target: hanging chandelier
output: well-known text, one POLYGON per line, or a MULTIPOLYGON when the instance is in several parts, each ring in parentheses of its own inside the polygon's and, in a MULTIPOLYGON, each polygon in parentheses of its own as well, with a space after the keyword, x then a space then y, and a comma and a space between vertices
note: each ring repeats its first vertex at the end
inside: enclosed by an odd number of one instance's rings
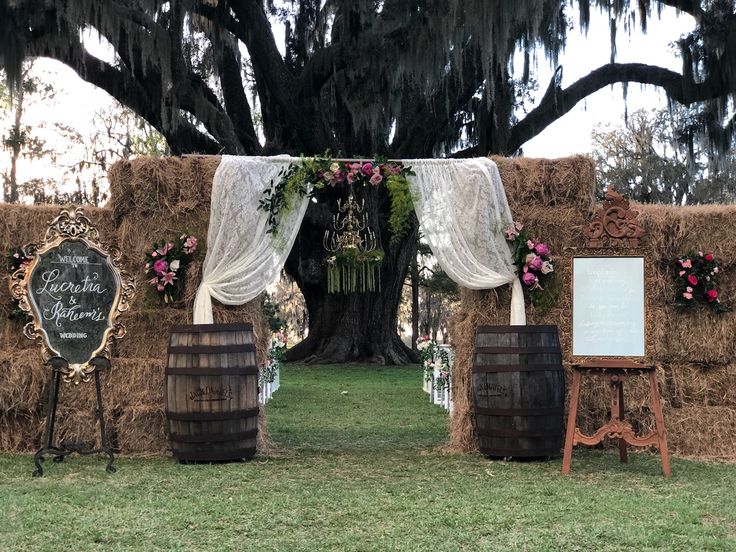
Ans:
POLYGON ((328 292, 333 293, 350 293, 380 290, 380 269, 384 254, 377 247, 378 243, 375 232, 369 227, 364 198, 359 204, 355 199, 351 189, 346 203, 337 200, 337 210, 332 219, 332 228, 325 231, 323 242, 324 249, 332 254, 326 258, 328 277, 328 292))

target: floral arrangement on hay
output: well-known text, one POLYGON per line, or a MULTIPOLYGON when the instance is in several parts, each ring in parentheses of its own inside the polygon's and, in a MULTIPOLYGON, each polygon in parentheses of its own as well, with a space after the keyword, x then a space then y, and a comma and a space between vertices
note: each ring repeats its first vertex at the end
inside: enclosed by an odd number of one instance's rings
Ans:
POLYGON ((260 372, 259 382, 262 386, 267 383, 273 383, 277 374, 280 370, 283 362, 283 355, 287 346, 287 339, 285 334, 281 331, 272 334, 266 356, 262 369, 260 372))
POLYGON ((518 270, 518 275, 526 290, 533 305, 537 308, 545 310, 554 306, 559 298, 560 286, 554 275, 555 268, 553 259, 551 255, 549 246, 545 243, 528 237, 521 222, 513 222, 505 231, 506 238, 510 245, 512 252, 512 259, 518 270))
POLYGON ((675 260, 675 282, 676 288, 675 305, 682 308, 691 308, 698 304, 703 304, 709 307, 716 313, 721 314, 731 310, 730 306, 721 301, 716 282, 718 275, 723 271, 712 252, 705 253, 698 251, 697 253, 691 252, 675 260))
POLYGON ((183 292, 185 272, 192 260, 198 244, 197 238, 183 233, 176 241, 162 241, 154 243, 151 250, 146 254, 146 276, 150 278, 148 283, 153 287, 158 295, 163 298, 165 303, 172 303, 179 300, 183 292))

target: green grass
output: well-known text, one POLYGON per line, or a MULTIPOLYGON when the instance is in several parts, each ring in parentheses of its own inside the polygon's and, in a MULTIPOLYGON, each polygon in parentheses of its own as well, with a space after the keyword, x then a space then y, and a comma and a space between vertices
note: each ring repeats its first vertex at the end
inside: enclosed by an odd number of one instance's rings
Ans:
POLYGON ((672 480, 662 478, 658 456, 631 454, 629 464, 619 465, 615 452, 575 451, 572 476, 560 476, 561 461, 505 463, 471 455, 444 454, 438 449, 447 439, 447 415, 430 404, 419 388, 420 373, 415 368, 317 367, 287 367, 282 376, 283 386, 268 405, 270 435, 283 450, 278 456, 233 464, 184 466, 167 459, 118 459, 118 474, 106 475, 103 460, 72 456, 62 464, 48 464, 44 478, 31 479, 32 462, 29 456, 0 455, 0 550, 361 550, 565 550, 736 550, 736 466, 707 464, 674 459, 672 480))

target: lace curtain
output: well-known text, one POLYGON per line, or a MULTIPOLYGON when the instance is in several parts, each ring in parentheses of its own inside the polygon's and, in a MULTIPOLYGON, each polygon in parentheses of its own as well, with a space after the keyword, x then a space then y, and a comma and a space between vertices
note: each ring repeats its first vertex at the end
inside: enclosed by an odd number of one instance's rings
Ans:
POLYGON ((207 240, 207 251, 203 269, 203 279, 196 294, 193 319, 195 324, 213 323, 212 298, 224 304, 233 305, 243 304, 257 297, 276 279, 294 242, 308 204, 308 198, 296 199, 297 203, 291 211, 282 217, 277 235, 268 234, 268 213, 258 209, 259 201, 272 180, 276 180, 281 169, 298 160, 287 156, 263 157, 245 157, 223 156, 213 178, 210 219, 207 240))
MULTIPOLYGON (((406 160, 418 176, 409 178, 417 200, 415 207, 424 235, 440 265, 450 277, 460 285, 472 289, 488 289, 512 283, 511 324, 525 324, 523 293, 502 232, 512 219, 498 171, 494 163, 484 158, 468 160, 406 160)), ((213 180, 210 219, 202 281, 196 295, 194 310, 194 324, 213 323, 211 298, 229 305, 242 304, 257 297, 278 275, 294 242, 308 204, 307 198, 300 199, 288 215, 282 216, 277 236, 268 233, 267 214, 257 208, 264 190, 289 163, 298 160, 287 156, 265 157, 243 157, 223 156, 213 180)))
POLYGON ((498 170, 494 162, 486 157, 462 160, 404 160, 405 164, 411 166, 417 176, 409 180, 415 197, 415 209, 425 238, 443 270, 458 284, 470 289, 490 289, 506 284, 512 284, 512 295, 510 323, 514 325, 524 325, 526 321, 523 291, 503 232, 513 220, 498 170))

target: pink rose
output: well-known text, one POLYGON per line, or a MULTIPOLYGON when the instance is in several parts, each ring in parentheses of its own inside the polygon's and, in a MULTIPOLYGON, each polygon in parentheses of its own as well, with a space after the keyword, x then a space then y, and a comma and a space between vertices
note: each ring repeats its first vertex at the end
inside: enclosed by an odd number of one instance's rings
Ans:
POLYGON ((154 263, 153 269, 156 274, 162 274, 166 272, 168 268, 168 262, 162 259, 157 259, 154 263))
POLYGON ((157 289, 159 292, 163 292, 164 290, 164 285, 160 284, 157 285, 157 289))
POLYGON ((718 294, 717 290, 713 289, 714 290, 708 290, 705 294, 706 298, 708 302, 712 302, 716 300, 718 296, 718 294))
POLYGON ((380 174, 376 173, 375 173, 370 177, 370 182, 373 186, 377 186, 382 182, 383 178, 380 174))
POLYGON ((372 163, 368 162, 365 162, 367 163, 363 164, 361 169, 363 174, 366 176, 371 176, 373 173, 373 167, 372 163))
POLYGON ((679 271, 678 275, 681 277, 685 275, 686 271, 684 270, 680 270, 682 271, 679 271))
POLYGON ((680 263, 683 268, 692 268, 692 263, 690 259, 686 259, 685 261, 681 260, 680 263))
POLYGON ((544 243, 539 243, 535 245, 534 250, 538 255, 548 255, 550 251, 548 245, 544 243))
POLYGON ((526 244, 529 249, 533 250, 536 244, 533 240, 528 240, 526 244))
POLYGON ((541 257, 537 256, 533 256, 535 257, 529 262, 528 261, 528 266, 532 269, 537 271, 541 270, 543 265, 543 261, 541 257))
POLYGON ((687 277, 688 282, 693 286, 697 285, 698 283, 698 279, 695 275, 691 274, 690 273, 687 277))
POLYGON ((689 300, 691 300, 693 297, 692 293, 686 292, 682 293, 683 297, 689 300))
POLYGON ((532 286, 537 283, 537 278, 534 274, 530 272, 527 272, 523 274, 522 278, 522 282, 526 285, 528 286, 532 286))

